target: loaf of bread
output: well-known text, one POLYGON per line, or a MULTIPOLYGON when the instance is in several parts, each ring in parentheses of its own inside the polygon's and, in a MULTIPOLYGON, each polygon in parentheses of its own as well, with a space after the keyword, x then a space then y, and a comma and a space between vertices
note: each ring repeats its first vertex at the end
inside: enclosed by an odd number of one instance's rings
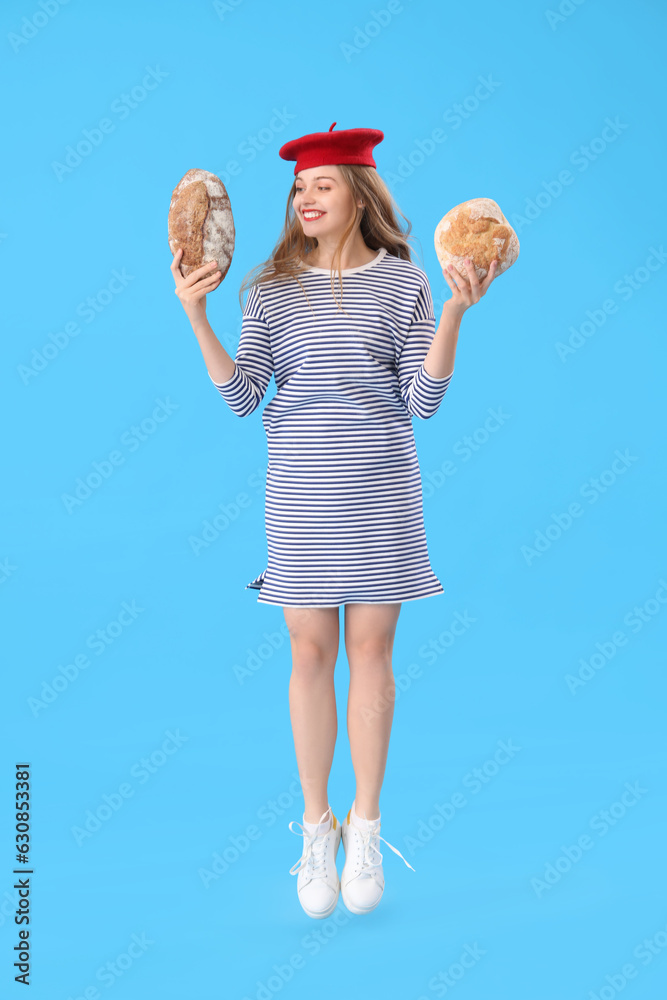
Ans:
POLYGON ((436 226, 434 237, 436 255, 443 270, 451 263, 461 275, 467 276, 467 269, 464 262, 467 257, 472 260, 478 279, 482 280, 487 275, 491 263, 495 258, 498 262, 495 277, 507 270, 519 257, 519 242, 516 234, 496 202, 488 198, 476 198, 464 202, 451 209, 436 226))
POLYGON ((217 260, 221 273, 221 282, 228 272, 232 259, 235 242, 235 230, 230 201, 223 182, 215 175, 203 169, 189 169, 178 183, 172 194, 168 217, 168 240, 173 256, 180 247, 183 251, 179 267, 186 277, 194 270, 211 261, 217 260))

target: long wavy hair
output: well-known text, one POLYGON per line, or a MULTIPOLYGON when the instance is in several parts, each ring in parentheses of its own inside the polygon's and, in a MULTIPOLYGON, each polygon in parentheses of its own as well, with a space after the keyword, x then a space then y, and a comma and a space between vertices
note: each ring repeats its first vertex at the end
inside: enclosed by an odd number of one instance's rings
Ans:
MULTIPOLYGON (((343 247, 357 225, 368 248, 375 250, 385 247, 388 253, 401 259, 412 260, 409 242, 412 225, 397 206, 389 189, 374 167, 354 164, 339 164, 338 169, 354 200, 361 199, 364 205, 360 221, 358 221, 358 208, 353 212, 334 253, 330 270, 332 294, 335 300, 334 271, 337 271, 342 300, 342 276, 340 265, 343 247), (405 230, 400 227, 397 215, 406 222, 405 230)), ((274 279, 283 280, 295 279, 307 295, 298 275, 308 268, 307 258, 319 244, 317 238, 305 235, 303 228, 293 209, 293 201, 297 181, 295 177, 287 199, 284 227, 269 258, 247 273, 240 286, 239 303, 243 309, 243 293, 246 288, 274 279)), ((342 301, 337 308, 342 309, 342 301)))

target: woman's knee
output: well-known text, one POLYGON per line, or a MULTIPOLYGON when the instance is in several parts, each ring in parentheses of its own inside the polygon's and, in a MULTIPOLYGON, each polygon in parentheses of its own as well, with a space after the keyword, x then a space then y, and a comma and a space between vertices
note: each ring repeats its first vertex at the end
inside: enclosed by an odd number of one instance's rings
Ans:
POLYGON ((337 657, 337 650, 330 647, 324 647, 319 643, 301 639, 292 643, 292 673, 302 677, 316 677, 333 674, 337 657))
POLYGON ((366 669, 371 669, 381 672, 391 671, 392 662, 392 652, 393 644, 392 637, 384 636, 361 638, 346 642, 346 653, 351 669, 362 667, 366 669))
POLYGON ((390 669, 396 628, 401 606, 400 602, 392 604, 353 604, 346 606, 345 629, 345 649, 350 667, 361 665, 382 670, 390 669))
POLYGON ((333 671, 337 658, 339 642, 339 623, 337 609, 330 608, 300 609, 284 608, 291 643, 293 670, 301 674, 317 675, 327 671, 333 671))

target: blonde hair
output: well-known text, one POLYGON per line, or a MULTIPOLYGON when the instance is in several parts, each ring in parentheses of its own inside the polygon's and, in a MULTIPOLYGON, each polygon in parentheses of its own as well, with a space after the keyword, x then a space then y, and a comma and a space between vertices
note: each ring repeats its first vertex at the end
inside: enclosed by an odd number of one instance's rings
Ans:
MULTIPOLYGON (((359 223, 355 212, 342 235, 333 257, 331 269, 331 290, 334 297, 334 270, 337 270, 342 297, 342 277, 340 264, 343 247, 358 223, 363 240, 369 248, 375 250, 385 247, 388 253, 401 259, 412 260, 408 239, 414 239, 410 234, 412 225, 398 208, 389 189, 374 167, 354 164, 339 164, 338 168, 355 201, 361 199, 365 207, 359 223), (407 227, 404 231, 399 226, 397 214, 406 222, 407 227)), ((284 227, 269 258, 250 271, 243 280, 239 293, 239 301, 243 309, 242 295, 245 289, 273 279, 296 280, 306 294, 298 275, 308 268, 307 257, 318 245, 317 237, 305 236, 302 226, 296 216, 292 204, 297 182, 295 177, 288 196, 284 227)))

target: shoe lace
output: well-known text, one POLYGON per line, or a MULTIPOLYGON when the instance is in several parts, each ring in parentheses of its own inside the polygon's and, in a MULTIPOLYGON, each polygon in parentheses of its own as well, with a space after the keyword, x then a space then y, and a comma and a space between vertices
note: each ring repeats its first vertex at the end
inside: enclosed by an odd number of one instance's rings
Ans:
MULTIPOLYGON (((309 833, 301 823, 291 821, 289 825, 290 831, 305 838, 301 858, 290 868, 290 874, 297 874, 304 867, 308 867, 308 874, 312 877, 322 877, 325 873, 325 842, 326 834, 317 835, 309 833), (293 824, 301 828, 301 833, 293 829, 293 824)), ((322 816, 318 825, 325 822, 330 810, 330 806, 322 816)))
POLYGON ((379 848, 379 841, 383 841, 394 853, 398 855, 411 870, 416 871, 397 849, 379 834, 380 819, 368 821, 364 811, 364 816, 368 824, 368 828, 364 830, 359 830, 362 840, 362 857, 359 862, 360 869, 360 873, 370 875, 371 872, 364 871, 368 868, 375 868, 382 864, 383 856, 379 848), (371 852, 374 852, 380 859, 374 862, 371 857, 371 852))

